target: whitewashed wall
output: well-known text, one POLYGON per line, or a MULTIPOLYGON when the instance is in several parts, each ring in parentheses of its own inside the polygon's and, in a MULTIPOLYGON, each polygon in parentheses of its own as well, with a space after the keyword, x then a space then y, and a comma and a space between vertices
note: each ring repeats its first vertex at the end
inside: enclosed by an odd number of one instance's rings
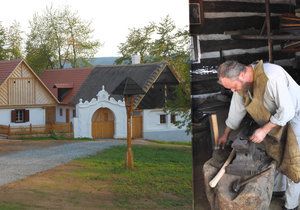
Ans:
MULTIPOLYGON (((185 133, 186 127, 180 128, 180 129, 172 123, 171 122, 171 116, 169 115, 166 116, 166 123, 161 124, 160 121, 160 115, 167 114, 161 109, 148 109, 143 111, 143 121, 144 131, 143 133, 144 139, 154 140, 171 141, 190 141, 192 136, 185 133)), ((177 115, 176 118, 178 120, 180 119, 177 115)))
POLYGON ((72 120, 74 120, 73 124, 74 128, 74 137, 77 138, 84 138, 82 137, 92 138, 92 119, 93 115, 98 109, 103 108, 108 108, 113 112, 115 125, 114 126, 115 129, 114 138, 126 138, 126 116, 125 103, 122 101, 117 101, 113 98, 110 98, 110 95, 105 91, 104 87, 97 93, 97 99, 93 98, 90 102, 88 101, 83 102, 82 99, 76 106, 76 113, 77 117, 72 120))
POLYGON ((0 109, 0 125, 5 125, 18 126, 31 125, 29 124, 36 125, 44 125, 45 123, 45 109, 43 108, 29 108, 25 110, 29 110, 29 122, 21 123, 12 123, 11 120, 11 111, 15 109, 0 109))
POLYGON ((69 110, 70 121, 73 123, 73 110, 77 108, 70 106, 64 106, 60 105, 56 107, 56 122, 65 123, 66 121, 66 112, 68 108, 69 110), (62 109, 62 115, 60 115, 60 109, 62 109))

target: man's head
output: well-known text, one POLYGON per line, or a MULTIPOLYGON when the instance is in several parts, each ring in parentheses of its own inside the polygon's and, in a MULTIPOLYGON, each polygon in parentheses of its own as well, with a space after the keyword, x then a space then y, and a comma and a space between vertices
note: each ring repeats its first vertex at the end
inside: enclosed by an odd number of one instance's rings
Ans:
POLYGON ((230 61, 227 61, 220 65, 218 69, 218 73, 219 83, 226 88, 229 89, 234 92, 237 91, 247 91, 250 87, 253 81, 253 70, 251 66, 246 66, 236 61, 230 61))

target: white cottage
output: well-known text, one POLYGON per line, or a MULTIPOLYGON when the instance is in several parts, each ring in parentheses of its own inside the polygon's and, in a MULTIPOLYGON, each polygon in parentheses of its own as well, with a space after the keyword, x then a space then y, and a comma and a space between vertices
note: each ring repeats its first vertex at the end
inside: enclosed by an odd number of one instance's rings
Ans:
MULTIPOLYGON (((185 128, 178 129, 174 124, 177 116, 171 116, 166 114, 163 110, 166 99, 172 96, 172 93, 179 82, 175 73, 165 62, 160 63, 125 65, 106 65, 94 67, 75 92, 70 89, 69 94, 73 94, 71 101, 66 105, 70 109, 77 108, 73 117, 74 137, 87 137, 96 139, 101 138, 126 138, 126 115, 125 104, 121 95, 112 95, 111 92, 127 77, 133 79, 147 94, 136 96, 134 104, 135 108, 132 129, 133 138, 141 138, 148 139, 177 141, 182 140, 190 140, 190 136, 186 135, 185 128)), ((55 79, 51 82, 45 81, 49 88, 55 89, 55 79)), ((64 97, 70 97, 66 93, 61 99, 62 101, 64 97)), ((52 75, 52 79, 61 77, 52 75)), ((42 75, 47 81, 47 76, 42 75)), ((66 70, 67 71, 72 72, 72 70, 66 70)), ((64 70, 58 70, 63 72, 64 70)))
POLYGON ((20 59, 5 61, 0 61, 0 125, 9 125, 13 127, 20 127, 32 125, 43 125, 54 122, 52 112, 53 109, 57 106, 58 102, 56 98, 45 85, 24 60, 20 59))

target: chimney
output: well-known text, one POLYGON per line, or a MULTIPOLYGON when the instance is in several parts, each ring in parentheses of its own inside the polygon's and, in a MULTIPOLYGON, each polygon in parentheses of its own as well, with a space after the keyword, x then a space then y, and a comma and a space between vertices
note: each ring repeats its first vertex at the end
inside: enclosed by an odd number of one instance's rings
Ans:
POLYGON ((134 54, 131 56, 132 62, 132 64, 140 64, 140 55, 136 54, 134 54))

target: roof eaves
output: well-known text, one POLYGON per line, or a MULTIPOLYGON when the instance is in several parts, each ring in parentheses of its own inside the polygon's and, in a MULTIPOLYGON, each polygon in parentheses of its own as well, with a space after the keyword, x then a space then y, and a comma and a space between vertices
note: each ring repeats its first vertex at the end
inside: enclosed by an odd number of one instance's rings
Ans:
MULTIPOLYGON (((166 62, 160 62, 161 66, 156 69, 151 75, 149 79, 148 81, 147 79, 145 86, 144 84, 143 91, 144 89, 145 93, 147 93, 151 87, 159 77, 163 70, 166 68, 167 64, 166 62)), ((135 99, 134 104, 134 108, 136 108, 140 103, 146 94, 142 95, 138 95, 135 99)))
POLYGON ((23 60, 24 59, 20 59, 20 61, 10 73, 4 80, 0 85, 1 85, 7 81, 10 76, 11 76, 14 71, 20 64, 23 60))

